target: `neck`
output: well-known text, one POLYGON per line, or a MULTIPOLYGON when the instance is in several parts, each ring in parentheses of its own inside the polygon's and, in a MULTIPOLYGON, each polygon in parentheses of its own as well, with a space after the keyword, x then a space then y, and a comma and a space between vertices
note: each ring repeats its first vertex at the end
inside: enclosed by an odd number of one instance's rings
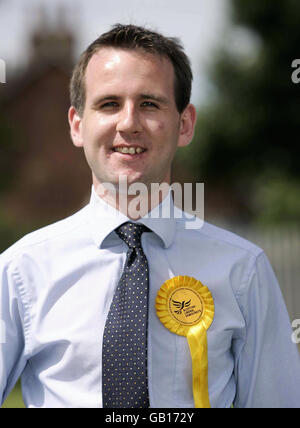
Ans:
POLYGON ((128 186, 127 185, 127 180, 120 181, 118 185, 97 183, 94 187, 97 194, 100 197, 109 204, 132 220, 137 220, 143 217, 161 203, 165 198, 169 192, 170 186, 169 182, 155 183, 151 184, 151 186, 147 186, 143 183, 134 183, 128 186))

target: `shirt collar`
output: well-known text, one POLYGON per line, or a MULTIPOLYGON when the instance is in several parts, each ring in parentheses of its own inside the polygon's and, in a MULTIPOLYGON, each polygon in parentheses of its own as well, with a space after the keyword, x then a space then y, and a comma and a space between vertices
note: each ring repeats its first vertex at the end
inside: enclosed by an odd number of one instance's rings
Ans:
MULTIPOLYGON (((133 221, 110 205, 97 194, 93 186, 92 185, 91 197, 89 205, 91 222, 92 222, 92 233, 97 246, 101 248, 104 248, 108 242, 112 245, 119 245, 119 239, 115 233, 112 233, 117 227, 127 221, 133 221)), ((160 238, 162 244, 166 249, 171 245, 175 237, 176 224, 176 220, 172 214, 174 211, 174 207, 171 192, 169 192, 160 205, 156 206, 152 211, 137 221, 146 226, 160 238), (163 213, 163 219, 160 213, 163 213)))

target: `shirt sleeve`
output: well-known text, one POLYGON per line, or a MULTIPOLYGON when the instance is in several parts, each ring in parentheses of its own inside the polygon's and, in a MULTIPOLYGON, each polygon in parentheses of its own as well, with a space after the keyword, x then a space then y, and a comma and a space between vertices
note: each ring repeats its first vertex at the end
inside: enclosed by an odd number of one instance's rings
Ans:
POLYGON ((0 404, 2 405, 7 396, 13 388, 21 374, 26 364, 25 351, 25 338, 26 316, 24 307, 25 301, 24 285, 21 280, 16 269, 13 268, 12 263, 8 262, 2 254, 0 257, 0 404))
POLYGON ((262 252, 257 258, 246 285, 240 291, 238 299, 244 316, 246 325, 243 337, 239 339, 239 346, 234 346, 235 360, 236 395, 233 407, 248 408, 296 408, 300 406, 300 359, 297 347, 292 340, 292 331, 291 324, 281 292, 276 278, 266 255, 262 252))

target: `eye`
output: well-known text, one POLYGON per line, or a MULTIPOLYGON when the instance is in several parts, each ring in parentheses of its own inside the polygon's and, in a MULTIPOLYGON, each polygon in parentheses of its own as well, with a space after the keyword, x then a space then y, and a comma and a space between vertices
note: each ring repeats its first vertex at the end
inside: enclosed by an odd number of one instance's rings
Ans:
POLYGON ((118 103, 114 101, 109 101, 111 102, 105 102, 104 104, 100 105, 100 109, 109 109, 118 107, 118 103))
POLYGON ((154 108, 158 109, 159 107, 158 105, 150 101, 145 101, 142 103, 142 107, 154 108))

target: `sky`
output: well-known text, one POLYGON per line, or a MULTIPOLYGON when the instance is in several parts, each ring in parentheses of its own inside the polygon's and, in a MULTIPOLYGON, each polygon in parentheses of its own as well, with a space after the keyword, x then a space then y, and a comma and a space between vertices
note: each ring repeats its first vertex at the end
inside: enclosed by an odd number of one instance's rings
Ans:
POLYGON ((204 101, 207 96, 209 90, 205 73, 206 68, 213 55, 214 51, 222 41, 228 25, 228 0, 105 0, 0 0, 0 58, 6 62, 7 66, 6 80, 9 84, 9 71, 27 62, 30 33, 37 24, 39 17, 38 10, 43 5, 48 20, 54 27, 57 23, 60 15, 59 8, 65 8, 68 26, 76 32, 76 55, 81 53, 89 44, 103 32, 108 30, 115 23, 130 23, 138 25, 145 25, 166 35, 180 38, 191 61, 194 78, 192 102, 198 104, 204 101))

